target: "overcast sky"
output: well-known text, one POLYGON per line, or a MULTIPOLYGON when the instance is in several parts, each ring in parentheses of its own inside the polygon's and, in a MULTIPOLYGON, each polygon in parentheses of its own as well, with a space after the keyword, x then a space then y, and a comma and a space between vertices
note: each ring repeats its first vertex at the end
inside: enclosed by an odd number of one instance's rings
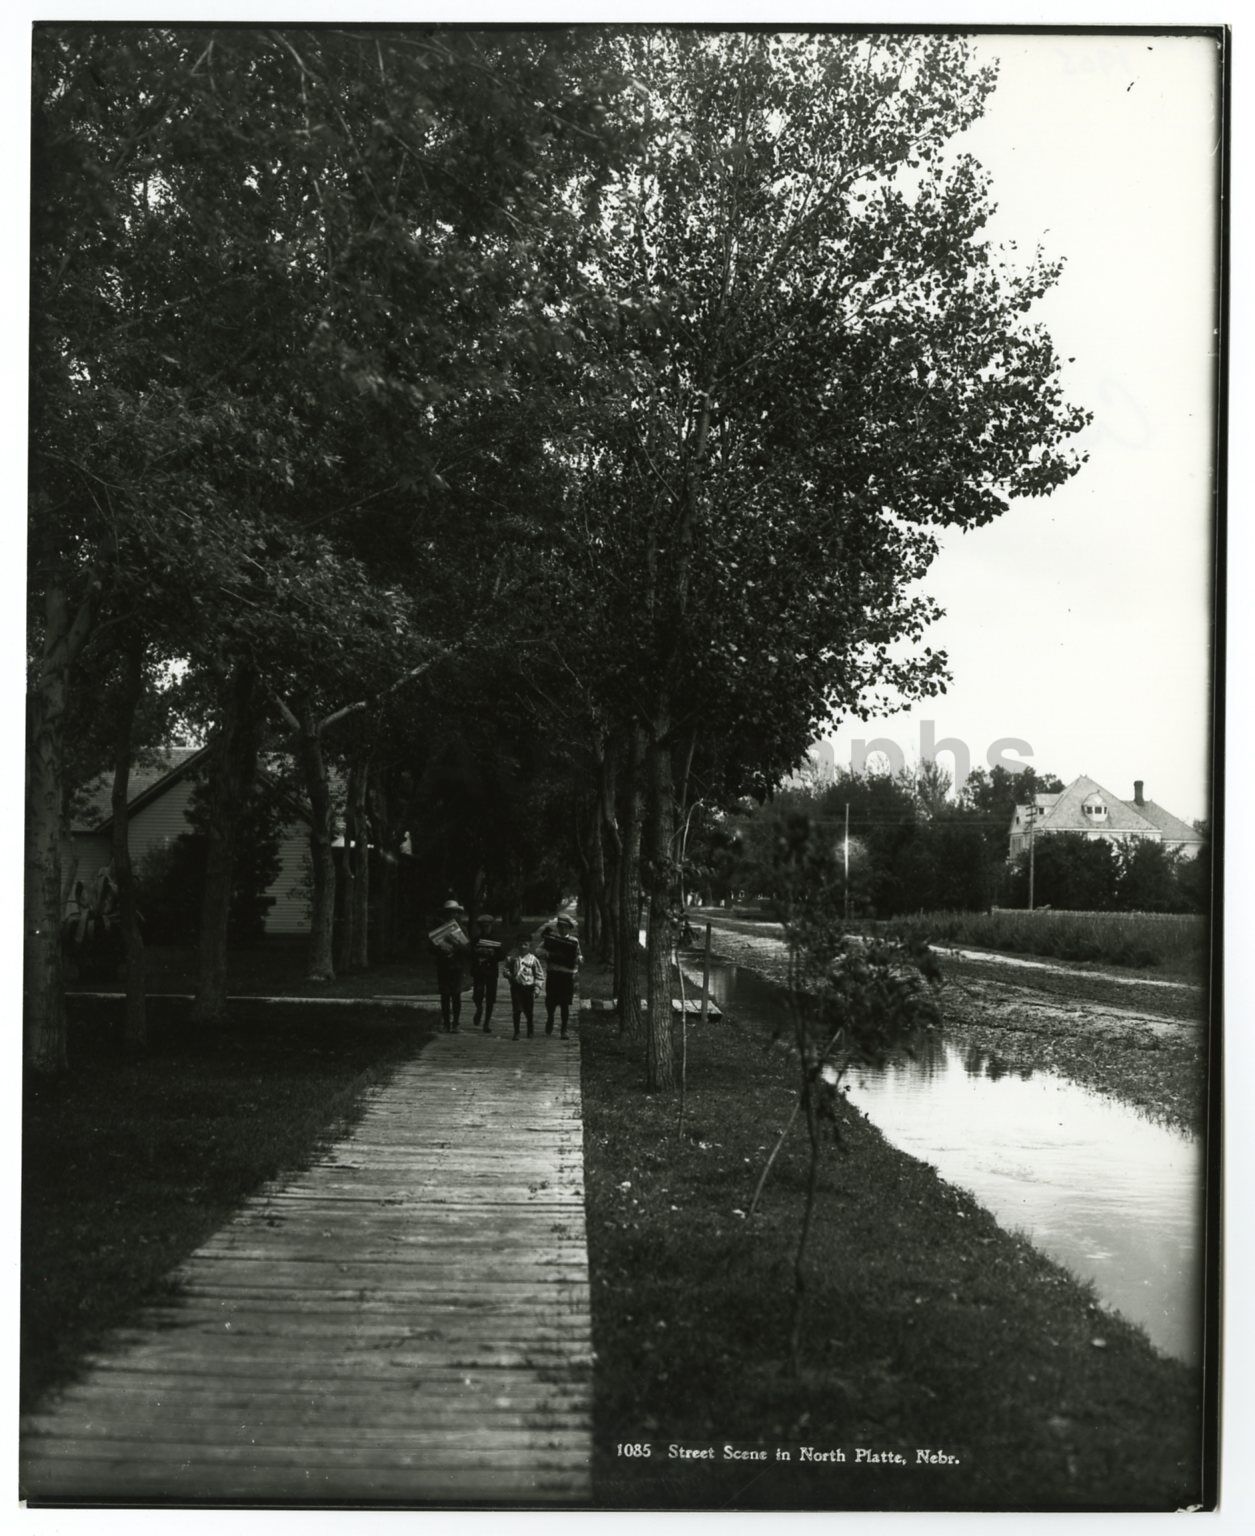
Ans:
POLYGON ((1031 763, 1068 781, 1084 771, 1123 799, 1141 777, 1147 795, 1188 821, 1206 814, 1211 601, 1210 588, 1218 121, 1214 46, 1206 38, 1103 36, 985 36, 975 44, 980 55, 1000 61, 1000 83, 983 119, 963 141, 991 173, 998 210, 990 232, 1030 255, 1038 243, 1067 262, 1060 284, 1035 310, 1065 359, 1066 397, 1092 411, 1095 421, 1079 441, 1090 458, 1074 479, 1049 498, 1019 502, 996 524, 948 539, 924 586, 948 611, 929 639, 949 652, 954 682, 946 696, 891 718, 845 725, 835 739, 837 763, 849 765, 854 738, 888 737, 915 761, 932 720, 935 738, 959 738, 978 767, 998 738, 1018 738, 1032 747, 1031 763))

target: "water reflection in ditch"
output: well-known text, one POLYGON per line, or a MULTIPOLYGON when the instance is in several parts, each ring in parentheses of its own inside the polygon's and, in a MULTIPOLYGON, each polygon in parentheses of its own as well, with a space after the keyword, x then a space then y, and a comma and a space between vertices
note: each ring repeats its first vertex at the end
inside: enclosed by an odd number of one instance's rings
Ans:
MULTIPOLYGON (((944 1180, 969 1190, 1006 1228, 1023 1232, 1038 1248, 1094 1284, 1102 1300, 1142 1327, 1159 1351, 1194 1364, 1200 1351, 1203 1159, 1200 1141, 1048 1071, 1013 1071, 996 1057, 934 1039, 927 1051, 878 1069, 858 1068, 849 1077, 849 1097, 896 1146, 935 1166, 944 1180)), ((779 991, 751 972, 724 961, 712 964, 711 993, 722 1006, 750 1006, 758 1015, 783 1006, 779 991)))

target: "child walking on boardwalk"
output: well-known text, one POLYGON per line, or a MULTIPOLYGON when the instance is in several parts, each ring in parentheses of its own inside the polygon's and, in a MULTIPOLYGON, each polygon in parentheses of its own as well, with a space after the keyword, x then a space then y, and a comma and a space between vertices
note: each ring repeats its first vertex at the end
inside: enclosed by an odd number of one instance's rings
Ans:
POLYGON ((472 950, 472 977, 475 1026, 482 1024, 483 1033, 491 1032, 490 1019, 497 996, 502 944, 492 935, 500 920, 485 913, 476 919, 476 934, 472 950))
POLYGON ((552 1035, 556 1009, 561 1011, 561 1038, 567 1038, 570 1008, 573 1001, 575 979, 582 957, 572 918, 564 914, 557 918, 556 931, 552 926, 546 929, 544 939, 547 970, 546 985, 546 1006, 547 1012, 546 1035, 552 1035))
POLYGON ((534 1004, 538 988, 544 976, 543 966, 533 951, 530 936, 525 935, 519 942, 517 950, 508 965, 514 1028, 513 1039, 519 1039, 521 1018, 526 1017, 528 1038, 533 1036, 534 1004))
POLYGON ((443 1031, 458 1032, 460 1026, 461 996, 465 959, 470 944, 462 925, 467 914, 455 898, 445 901, 439 924, 429 932, 429 943, 435 954, 437 980, 440 997, 443 1031))

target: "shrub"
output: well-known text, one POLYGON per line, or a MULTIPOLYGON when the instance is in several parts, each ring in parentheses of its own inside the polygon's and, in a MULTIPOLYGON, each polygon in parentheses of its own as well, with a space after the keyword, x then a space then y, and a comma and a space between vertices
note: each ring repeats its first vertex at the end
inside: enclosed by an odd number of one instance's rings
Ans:
MULTIPOLYGON (((144 920, 146 943, 179 946, 195 944, 199 936, 209 839, 201 829, 205 819, 201 786, 196 787, 187 815, 193 829, 147 852, 136 865, 137 900, 144 920)), ((277 806, 260 792, 255 792, 241 821, 232 886, 228 934, 233 943, 249 943, 264 936, 265 918, 275 899, 265 893, 278 875, 281 814, 277 806)))

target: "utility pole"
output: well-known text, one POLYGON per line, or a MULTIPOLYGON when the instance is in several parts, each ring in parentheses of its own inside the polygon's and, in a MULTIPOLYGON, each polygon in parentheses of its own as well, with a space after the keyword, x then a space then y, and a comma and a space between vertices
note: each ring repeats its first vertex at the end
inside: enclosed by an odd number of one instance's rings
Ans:
POLYGON ((847 925, 850 917, 849 861, 849 804, 848 800, 845 804, 844 851, 844 917, 847 925))
POLYGON ((1034 802, 1026 808, 1026 812, 1028 820, 1029 857, 1028 911, 1034 910, 1035 850, 1035 825, 1038 808, 1034 802))

